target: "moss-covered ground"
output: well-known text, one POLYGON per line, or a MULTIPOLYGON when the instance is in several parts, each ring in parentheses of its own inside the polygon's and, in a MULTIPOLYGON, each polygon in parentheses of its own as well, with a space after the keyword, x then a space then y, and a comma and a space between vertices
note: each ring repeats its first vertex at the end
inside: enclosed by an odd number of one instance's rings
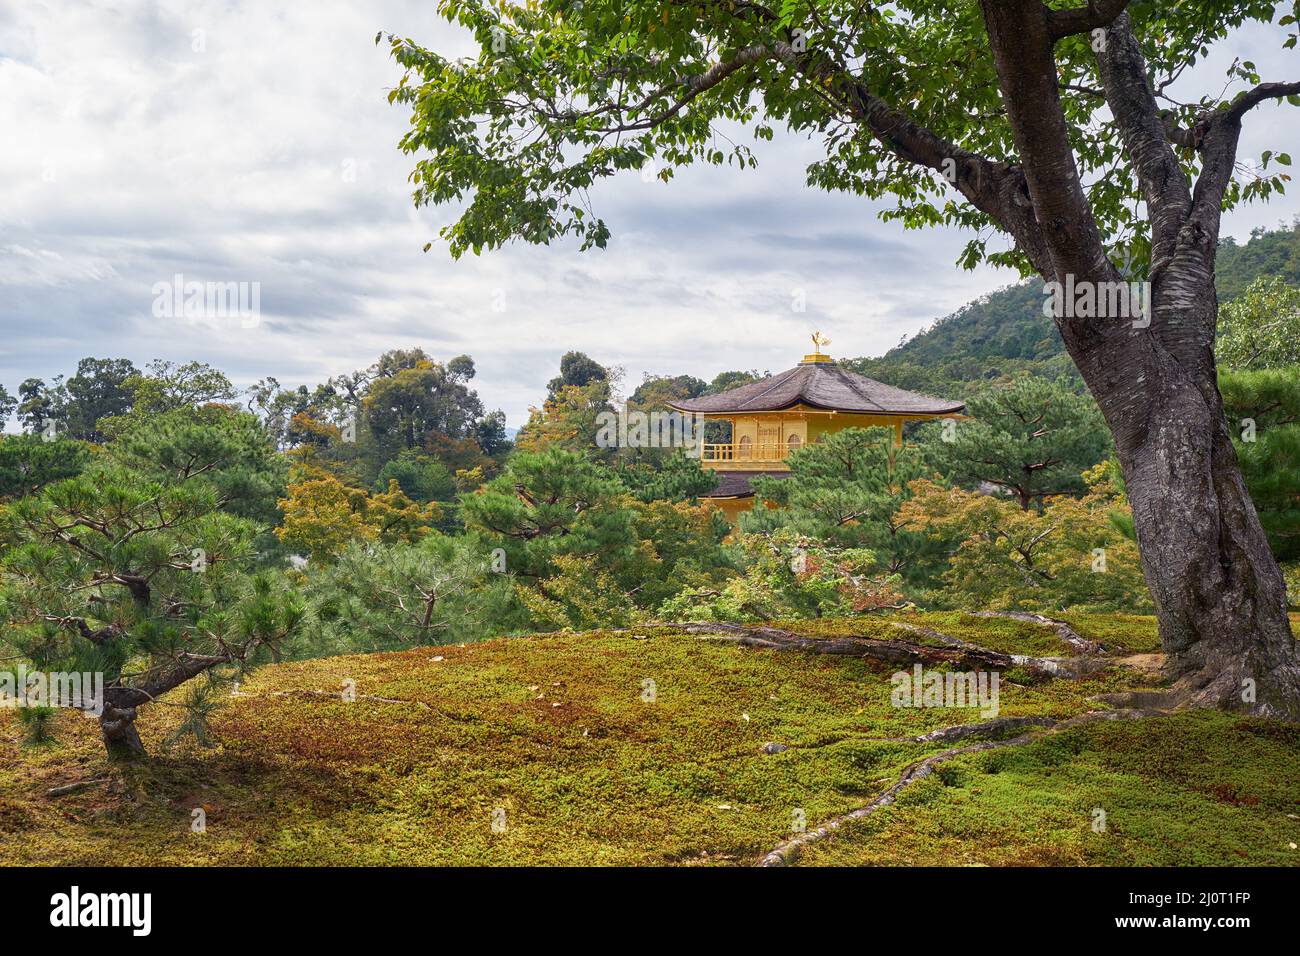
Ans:
MULTIPOLYGON (((891 666, 840 657, 751 649, 665 627, 617 633, 557 634, 262 668, 214 715, 214 748, 162 743, 182 716, 167 700, 143 709, 139 723, 151 757, 125 770, 105 762, 95 722, 70 713, 57 717, 54 744, 29 746, 12 711, 0 711, 0 864, 506 864, 750 864, 783 840, 801 816, 810 827, 862 805, 891 785, 908 764, 945 746, 884 741, 981 718, 977 710, 897 708, 891 704, 891 666), (47 795, 60 784, 107 780, 64 797, 47 795), (192 832, 200 809, 207 831, 192 832), (789 749, 765 753, 770 741, 789 749)), ((799 864, 1300 864, 1300 728, 1216 713, 1190 713, 1135 722, 1097 722, 1018 746, 957 758, 902 794, 897 802, 804 853, 799 864)), ((1097 707, 1087 698, 1154 679, 1120 666, 1079 681, 1033 682, 1013 672, 1002 676, 1000 714, 1066 717, 1097 707)), ((938 613, 897 617, 1003 651, 1066 654, 1051 629, 1018 621, 938 613)), ((1153 619, 1131 615, 1071 616, 1072 626, 1122 656, 1158 650, 1153 619)), ((915 640, 884 619, 786 623, 813 635, 855 634, 915 640)))

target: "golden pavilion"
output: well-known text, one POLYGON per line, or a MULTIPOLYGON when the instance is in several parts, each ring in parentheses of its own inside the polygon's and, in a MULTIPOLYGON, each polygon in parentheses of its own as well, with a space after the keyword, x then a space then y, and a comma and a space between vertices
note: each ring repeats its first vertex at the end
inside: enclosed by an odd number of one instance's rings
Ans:
POLYGON ((830 341, 814 333, 814 353, 808 354, 792 369, 717 394, 669 403, 677 411, 702 414, 706 420, 726 421, 729 426, 730 440, 724 443, 705 443, 701 454, 702 467, 719 472, 717 488, 701 498, 719 507, 733 524, 753 503, 752 479, 761 475, 785 478, 790 473, 785 458, 792 451, 827 434, 850 427, 884 426, 893 428, 896 442, 901 444, 904 422, 964 416, 964 403, 924 395, 897 388, 845 370, 820 349, 830 341))

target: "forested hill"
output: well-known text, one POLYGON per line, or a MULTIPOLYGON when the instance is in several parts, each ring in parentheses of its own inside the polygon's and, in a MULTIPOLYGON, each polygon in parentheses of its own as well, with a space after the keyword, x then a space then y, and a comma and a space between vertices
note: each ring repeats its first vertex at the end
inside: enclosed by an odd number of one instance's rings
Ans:
MULTIPOLYGON (((1029 370, 1052 377, 1076 375, 1052 322, 1042 311, 1043 297, 1041 279, 1014 284, 968 304, 878 358, 855 359, 845 363, 865 374, 903 387, 940 392, 956 383, 973 382, 1029 370)), ((1220 244, 1217 265, 1217 285, 1221 303, 1237 297, 1257 276, 1278 274, 1291 284, 1300 286, 1300 218, 1290 228, 1255 232, 1247 243, 1239 244, 1229 237, 1220 244)))

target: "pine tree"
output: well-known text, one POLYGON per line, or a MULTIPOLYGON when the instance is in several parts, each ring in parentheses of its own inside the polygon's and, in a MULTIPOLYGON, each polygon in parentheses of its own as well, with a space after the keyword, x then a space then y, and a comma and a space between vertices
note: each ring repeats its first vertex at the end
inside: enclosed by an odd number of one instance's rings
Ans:
POLYGON ((972 420, 926 426, 930 444, 944 473, 969 489, 990 484, 1014 496, 1024 510, 1056 494, 1082 494, 1085 490, 1082 473, 1108 456, 1110 442, 1094 401, 1052 381, 1030 376, 971 399, 966 408, 972 420))
POLYGON ((0 638, 39 672, 102 673, 104 690, 98 722, 110 757, 139 758, 145 751, 136 723, 138 710, 198 676, 210 673, 232 676, 264 659, 276 659, 302 621, 302 602, 269 575, 251 575, 258 524, 226 510, 240 489, 249 487, 250 464, 235 453, 237 435, 220 416, 189 428, 152 432, 151 454, 125 440, 75 478, 57 482, 0 510, 0 533, 7 545, 0 557, 0 638))
POLYGON ((881 570, 891 574, 912 570, 927 547, 926 538, 917 534, 898 516, 901 505, 911 497, 910 482, 933 474, 920 447, 910 443, 897 448, 891 428, 848 428, 806 445, 789 455, 790 475, 786 478, 762 477, 752 483, 758 500, 774 506, 759 505, 741 516, 741 531, 753 533, 787 528, 836 547, 868 549, 874 552, 881 570))

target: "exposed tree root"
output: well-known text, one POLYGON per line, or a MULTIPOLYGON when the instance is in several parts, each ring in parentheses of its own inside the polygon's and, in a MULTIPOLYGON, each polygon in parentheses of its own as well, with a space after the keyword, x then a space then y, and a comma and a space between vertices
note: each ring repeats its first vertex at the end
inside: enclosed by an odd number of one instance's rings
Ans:
POLYGON ((111 782, 111 778, 106 777, 74 782, 47 789, 46 796, 52 798, 73 794, 111 782))
POLYGON ((1116 708, 1133 708, 1166 711, 1171 711, 1178 708, 1181 702, 1169 689, 1151 689, 1147 690, 1136 690, 1097 695, 1089 699, 1105 703, 1116 708))
POLYGON ((1033 623, 1051 627, 1056 631, 1058 637, 1081 654, 1098 654, 1107 653, 1104 645, 1084 638, 1067 623, 1029 612, 998 612, 984 611, 982 612, 971 612, 974 616, 986 618, 1005 618, 1033 623))
POLYGON ((1032 716, 994 718, 983 722, 962 724, 941 728, 915 737, 867 737, 857 734, 850 734, 838 736, 811 744, 778 745, 783 749, 767 753, 814 750, 850 741, 906 743, 924 743, 947 742, 971 738, 995 737, 1007 731, 1030 727, 1049 727, 1057 724, 1052 718, 1032 716))
POLYGON ((896 628, 925 636, 951 647, 966 648, 977 648, 978 646, 964 640, 929 627, 906 622, 890 621, 891 625, 896 628))
POLYGON ((1160 653, 1143 653, 1130 655, 1120 658, 1110 658, 1115 665, 1144 674, 1159 676, 1164 672, 1167 660, 1167 655, 1160 653))
POLYGON ((972 738, 995 737, 1009 730, 1031 727, 1054 727, 1058 722, 1050 718, 1034 716, 1022 716, 1018 717, 1001 717, 978 723, 961 724, 934 730, 919 736, 904 738, 882 738, 892 742, 928 743, 937 742, 947 742, 972 738))
MULTIPOLYGON (((1164 711, 1142 710, 1118 710, 1114 711, 1093 711, 1061 721, 1047 721, 1042 731, 1032 730, 1013 738, 987 741, 949 749, 922 759, 906 767, 897 782, 866 805, 791 838, 762 857, 759 865, 766 867, 784 866, 793 862, 805 847, 828 838, 846 824, 870 815, 880 808, 892 804, 904 788, 929 776, 937 766, 951 759, 968 754, 1026 744, 1046 736, 1099 720, 1135 719, 1160 714, 1164 711)), ((990 733, 996 732, 992 725, 1002 724, 1002 729, 1012 726, 1002 721, 1029 720, 1034 718, 1002 718, 976 725, 965 735, 958 734, 959 727, 946 728, 912 740, 919 742, 930 740, 948 740, 974 736, 977 732, 990 733)))
POLYGON ((1036 674, 1057 678, 1075 679, 1095 668, 1077 659, 1033 657, 1001 653, 964 642, 938 647, 903 641, 893 641, 857 636, 814 638, 777 628, 713 622, 692 622, 674 626, 680 630, 713 639, 732 641, 746 646, 875 659, 896 664, 926 663, 931 664, 949 664, 968 669, 1005 670, 1014 667, 1022 667, 1036 674))
MULTIPOLYGON (((1220 673, 1209 673, 1202 671, 1185 674, 1161 688, 1135 690, 1099 695, 1094 698, 1116 707, 1139 707, 1165 710, 1214 709, 1284 720, 1290 719, 1285 712, 1270 710, 1267 706, 1244 700, 1241 692, 1242 682, 1239 671, 1228 670, 1220 673)), ((1170 676, 1166 667, 1165 673, 1166 679, 1170 676)))

